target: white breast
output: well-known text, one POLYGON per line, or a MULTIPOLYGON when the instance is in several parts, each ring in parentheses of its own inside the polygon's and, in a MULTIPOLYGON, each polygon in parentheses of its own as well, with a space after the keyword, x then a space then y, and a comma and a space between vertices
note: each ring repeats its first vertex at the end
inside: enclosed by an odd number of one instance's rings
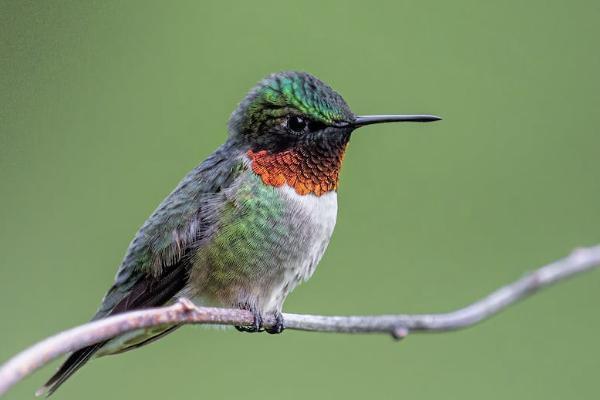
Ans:
POLYGON ((312 194, 304 195, 300 195, 291 187, 285 185, 280 188, 281 192, 288 200, 290 214, 294 222, 299 225, 295 228, 299 249, 303 255, 301 265, 297 266, 302 280, 308 279, 313 273, 316 266, 326 249, 329 242, 335 226, 337 215, 337 193, 332 191, 319 196, 312 194))
POLYGON ((313 194, 303 195, 297 194, 293 188, 285 185, 277 188, 287 204, 286 221, 281 223, 289 225, 289 242, 286 247, 287 258, 283 265, 278 266, 284 270, 280 278, 270 289, 270 294, 263 305, 265 311, 272 310, 281 310, 283 302, 288 294, 301 282, 311 277, 328 245, 335 226, 337 214, 337 195, 334 191, 318 196, 313 194))

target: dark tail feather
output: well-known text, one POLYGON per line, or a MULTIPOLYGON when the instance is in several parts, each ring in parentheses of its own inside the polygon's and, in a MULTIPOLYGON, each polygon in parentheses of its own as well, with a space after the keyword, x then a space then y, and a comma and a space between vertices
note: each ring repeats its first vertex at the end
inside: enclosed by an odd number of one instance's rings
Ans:
POLYGON ((172 332, 183 325, 174 325, 153 336, 151 336, 144 340, 140 342, 118 350, 110 353, 110 355, 120 354, 128 351, 136 349, 142 346, 144 346, 157 340, 172 332))
MULTIPOLYGON (((108 313, 100 315, 96 314, 93 320, 136 309, 163 305, 183 288, 187 279, 189 261, 188 257, 182 257, 180 261, 174 265, 164 274, 159 277, 147 276, 139 279, 126 296, 121 299, 108 313)), ((72 353, 45 385, 35 393, 39 396, 44 395, 49 396, 83 365, 102 347, 111 339, 81 349, 72 353)), ((171 332, 179 326, 174 326, 157 335, 157 338, 171 332)), ((130 346, 134 348, 150 342, 156 338, 151 338, 137 345, 130 346)))
POLYGON ((46 395, 47 397, 53 394, 62 384, 91 358, 106 342, 102 342, 81 349, 71 354, 58 370, 47 382, 47 383, 36 392, 36 396, 46 395))

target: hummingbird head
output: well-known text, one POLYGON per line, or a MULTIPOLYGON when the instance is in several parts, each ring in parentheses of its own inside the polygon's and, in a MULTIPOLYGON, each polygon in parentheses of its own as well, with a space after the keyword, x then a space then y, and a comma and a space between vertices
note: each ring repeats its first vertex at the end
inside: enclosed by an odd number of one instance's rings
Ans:
MULTIPOLYGON (((274 151, 296 146, 300 142, 327 140, 335 139, 335 135, 326 135, 333 133, 330 128, 349 128, 348 123, 354 120, 354 116, 343 98, 329 86, 308 73, 300 72, 279 72, 266 77, 251 90, 233 113, 229 123, 230 134, 238 136, 250 144, 253 150, 270 150, 274 151)), ((338 133, 347 135, 350 129, 338 129, 338 133)))
POLYGON ((313 194, 318 196, 337 189, 338 175, 346 146, 353 131, 359 127, 373 123, 406 121, 423 122, 439 120, 439 117, 427 115, 398 115, 358 116, 354 115, 342 97, 329 86, 315 77, 305 72, 279 72, 271 75, 259 82, 245 97, 231 116, 229 123, 229 133, 231 138, 244 145, 253 170, 267 185, 280 186, 286 184, 302 195, 313 194))

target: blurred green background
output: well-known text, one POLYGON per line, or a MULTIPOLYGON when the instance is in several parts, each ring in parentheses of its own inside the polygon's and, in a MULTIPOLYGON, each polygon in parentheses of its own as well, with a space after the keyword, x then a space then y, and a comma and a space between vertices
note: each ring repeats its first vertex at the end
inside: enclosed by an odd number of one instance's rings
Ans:
MULTIPOLYGON (((284 307, 289 312, 340 314, 447 311, 465 304, 543 264, 568 253, 574 247, 600 242, 599 122, 600 84, 600 3, 592 1, 559 2, 401 1, 379 2, 150 2, 0 1, 0 314, 0 361, 51 333, 85 322, 95 310, 137 228, 181 178, 224 140, 228 116, 248 89, 267 73, 288 69, 308 70, 336 88, 357 113, 437 113, 445 121, 427 125, 387 125, 363 129, 353 137, 340 178, 338 227, 315 277, 292 294, 284 307)), ((314 398, 531 399, 597 398, 600 360, 599 272, 594 272, 553 287, 471 330, 437 335, 413 335, 400 344, 383 335, 359 336, 287 332, 280 336, 240 334, 236 331, 188 327, 142 350, 92 361, 57 393, 56 399, 314 398)), ((13 388, 7 399, 28 399, 58 365, 58 361, 13 388)))

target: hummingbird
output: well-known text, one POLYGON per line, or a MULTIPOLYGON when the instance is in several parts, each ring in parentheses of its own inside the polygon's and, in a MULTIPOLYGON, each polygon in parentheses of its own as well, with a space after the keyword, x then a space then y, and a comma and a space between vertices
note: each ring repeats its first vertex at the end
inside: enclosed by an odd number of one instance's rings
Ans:
MULTIPOLYGON (((325 83, 308 73, 287 71, 272 74, 258 83, 238 105, 228 121, 228 136, 224 144, 188 173, 145 222, 131 241, 114 280, 92 320, 96 320, 128 311, 171 304, 181 297, 192 299, 197 305, 241 308, 253 312, 253 326, 235 327, 242 331, 280 333, 283 329, 282 307, 287 296, 298 284, 310 278, 328 245, 336 223, 339 174, 347 145, 353 131, 367 125, 392 122, 430 122, 442 119, 433 115, 355 115, 341 96, 325 83), (276 325, 263 328, 262 320, 266 314, 274 318, 276 325)), ((116 354, 138 348, 174 331, 179 325, 135 331, 73 352, 37 394, 50 395, 67 379, 93 356, 116 354)))

